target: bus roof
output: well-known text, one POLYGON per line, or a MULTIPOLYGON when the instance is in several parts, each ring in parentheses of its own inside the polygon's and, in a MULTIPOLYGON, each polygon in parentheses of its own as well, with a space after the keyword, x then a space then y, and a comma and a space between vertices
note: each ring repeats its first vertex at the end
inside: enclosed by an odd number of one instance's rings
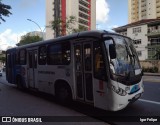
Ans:
POLYGON ((64 41, 64 40, 66 41, 71 39, 85 37, 89 37, 102 38, 104 34, 113 35, 117 35, 122 36, 119 34, 103 30, 92 30, 90 31, 85 31, 77 33, 76 33, 69 35, 64 36, 55 38, 53 39, 46 40, 37 42, 24 45, 12 48, 7 50, 7 51, 9 50, 16 49, 14 48, 19 49, 33 47, 38 45, 49 44, 53 42, 64 41))

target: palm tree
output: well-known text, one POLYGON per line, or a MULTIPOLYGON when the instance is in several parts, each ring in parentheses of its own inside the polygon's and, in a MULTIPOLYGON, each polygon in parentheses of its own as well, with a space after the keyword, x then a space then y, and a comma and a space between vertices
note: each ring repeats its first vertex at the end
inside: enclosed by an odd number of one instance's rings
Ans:
POLYGON ((88 30, 87 28, 83 26, 79 26, 76 30, 76 28, 74 28, 74 26, 77 22, 76 17, 74 16, 69 16, 68 18, 67 16, 65 21, 59 18, 54 20, 50 22, 51 24, 50 26, 46 26, 51 28, 53 28, 51 29, 55 31, 55 35, 56 37, 61 36, 63 36, 67 34, 65 33, 70 34, 74 33, 88 30))
MULTIPOLYGON (((0 21, 1 19, 4 23, 5 22, 5 18, 4 20, 3 16, 9 17, 8 16, 12 14, 9 10, 11 9, 11 6, 7 5, 6 5, 1 2, 3 0, 0 0, 0 21)), ((0 23, 1 25, 1 20, 0 23)))

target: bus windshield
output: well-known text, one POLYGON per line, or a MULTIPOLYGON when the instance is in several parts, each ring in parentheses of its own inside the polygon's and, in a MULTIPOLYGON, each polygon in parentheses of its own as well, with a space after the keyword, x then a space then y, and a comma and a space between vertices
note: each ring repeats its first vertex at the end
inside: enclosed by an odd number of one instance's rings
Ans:
POLYGON ((105 44, 109 51, 109 45, 111 44, 115 44, 116 54, 116 58, 112 59, 110 59, 110 68, 112 73, 116 75, 127 77, 129 76, 127 75, 134 76, 135 76, 135 70, 140 69, 140 66, 138 58, 135 50, 131 40, 127 38, 125 38, 118 36, 119 37, 114 37, 110 39, 107 39, 105 42, 105 44))

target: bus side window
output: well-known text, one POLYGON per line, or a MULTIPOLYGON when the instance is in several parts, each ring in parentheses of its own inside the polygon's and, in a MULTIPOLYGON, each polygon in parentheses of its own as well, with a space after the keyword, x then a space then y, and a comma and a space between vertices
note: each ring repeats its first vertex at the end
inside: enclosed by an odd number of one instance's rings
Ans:
POLYGON ((85 67, 84 65, 86 71, 92 71, 92 60, 91 49, 91 45, 89 44, 85 44, 84 47, 84 56, 85 60, 84 58, 85 63, 85 67))
POLYGON ((47 54, 46 46, 43 46, 39 47, 39 52, 38 61, 39 65, 45 65, 46 64, 46 60, 47 54))
POLYGON ((27 50, 23 49, 21 50, 20 51, 20 65, 25 65, 26 63, 26 51, 27 50))
POLYGON ((20 61, 19 52, 19 50, 17 50, 16 53, 16 64, 18 65, 20 61))
POLYGON ((71 56, 70 43, 68 42, 64 43, 62 43, 62 64, 66 65, 70 64, 71 56))
POLYGON ((56 65, 61 64, 62 60, 62 56, 61 58, 62 53, 62 49, 61 44, 51 44, 53 45, 49 45, 48 48, 48 57, 47 55, 48 59, 47 57, 47 63, 50 65, 56 65))
POLYGON ((11 55, 9 54, 7 54, 7 64, 8 68, 11 68, 11 55))
POLYGON ((29 68, 33 68, 32 61, 32 53, 29 53, 29 68))
POLYGON ((61 43, 49 45, 47 49, 47 63, 50 65, 68 65, 70 62, 71 59, 70 50, 71 52, 70 47, 70 43, 69 43, 65 42, 67 43, 63 43, 59 44, 61 43))
POLYGON ((104 65, 104 61, 102 52, 102 48, 100 47, 100 43, 98 42, 94 42, 94 77, 101 80, 105 80, 106 76, 106 73, 104 65))

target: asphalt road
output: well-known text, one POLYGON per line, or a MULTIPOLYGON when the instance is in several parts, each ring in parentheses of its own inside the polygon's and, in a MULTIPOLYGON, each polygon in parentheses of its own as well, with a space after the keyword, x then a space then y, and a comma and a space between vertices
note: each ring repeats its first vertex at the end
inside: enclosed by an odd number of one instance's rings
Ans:
MULTIPOLYGON (((92 117, 86 116, 85 114, 76 111, 70 107, 63 106, 59 104, 55 101, 54 97, 47 94, 41 93, 40 92, 26 91, 19 90, 16 86, 8 83, 5 78, 5 74, 3 74, 3 75, 0 79, 0 120, 1 122, 1 117, 7 117, 12 116, 12 118, 18 116, 16 117, 20 118, 24 116, 28 118, 33 117, 40 117, 42 121, 42 122, 43 123, 37 123, 36 125, 85 125, 108 125, 107 123, 92 117), (44 121, 50 121, 52 120, 55 122, 43 122, 44 121), (86 119, 85 121, 82 119, 86 119)), ((0 125, 18 125, 30 125, 34 124, 35 125, 34 123, 2 123, 0 122, 0 125)))
MULTIPOLYGON (((145 91, 142 97, 137 101, 123 110, 116 112, 112 112, 100 110, 83 104, 75 103, 71 106, 67 106, 67 107, 57 104, 51 96, 41 93, 32 92, 26 91, 21 91, 17 89, 14 85, 11 85, 7 83, 4 76, 0 78, 0 116, 73 116, 69 118, 73 119, 71 120, 78 118, 75 116, 90 116, 90 122, 85 122, 86 123, 78 122, 61 122, 47 123, 47 125, 50 124, 75 124, 87 124, 85 125, 91 124, 89 125, 96 124, 104 125, 103 124, 124 125, 144 125, 142 124, 149 125, 159 125, 160 123, 156 122, 153 123, 152 121, 143 123, 139 121, 135 122, 128 122, 131 120, 146 118, 156 118, 153 116, 160 116, 160 83, 153 80, 148 80, 144 78, 144 81, 145 91), (108 121, 108 118, 112 118, 110 117, 119 119, 117 120, 119 121, 108 121), (91 122, 92 120, 95 122, 91 122), (125 121, 126 119, 126 122, 122 122, 125 121)), ((150 79, 155 79, 153 75, 150 79)))

